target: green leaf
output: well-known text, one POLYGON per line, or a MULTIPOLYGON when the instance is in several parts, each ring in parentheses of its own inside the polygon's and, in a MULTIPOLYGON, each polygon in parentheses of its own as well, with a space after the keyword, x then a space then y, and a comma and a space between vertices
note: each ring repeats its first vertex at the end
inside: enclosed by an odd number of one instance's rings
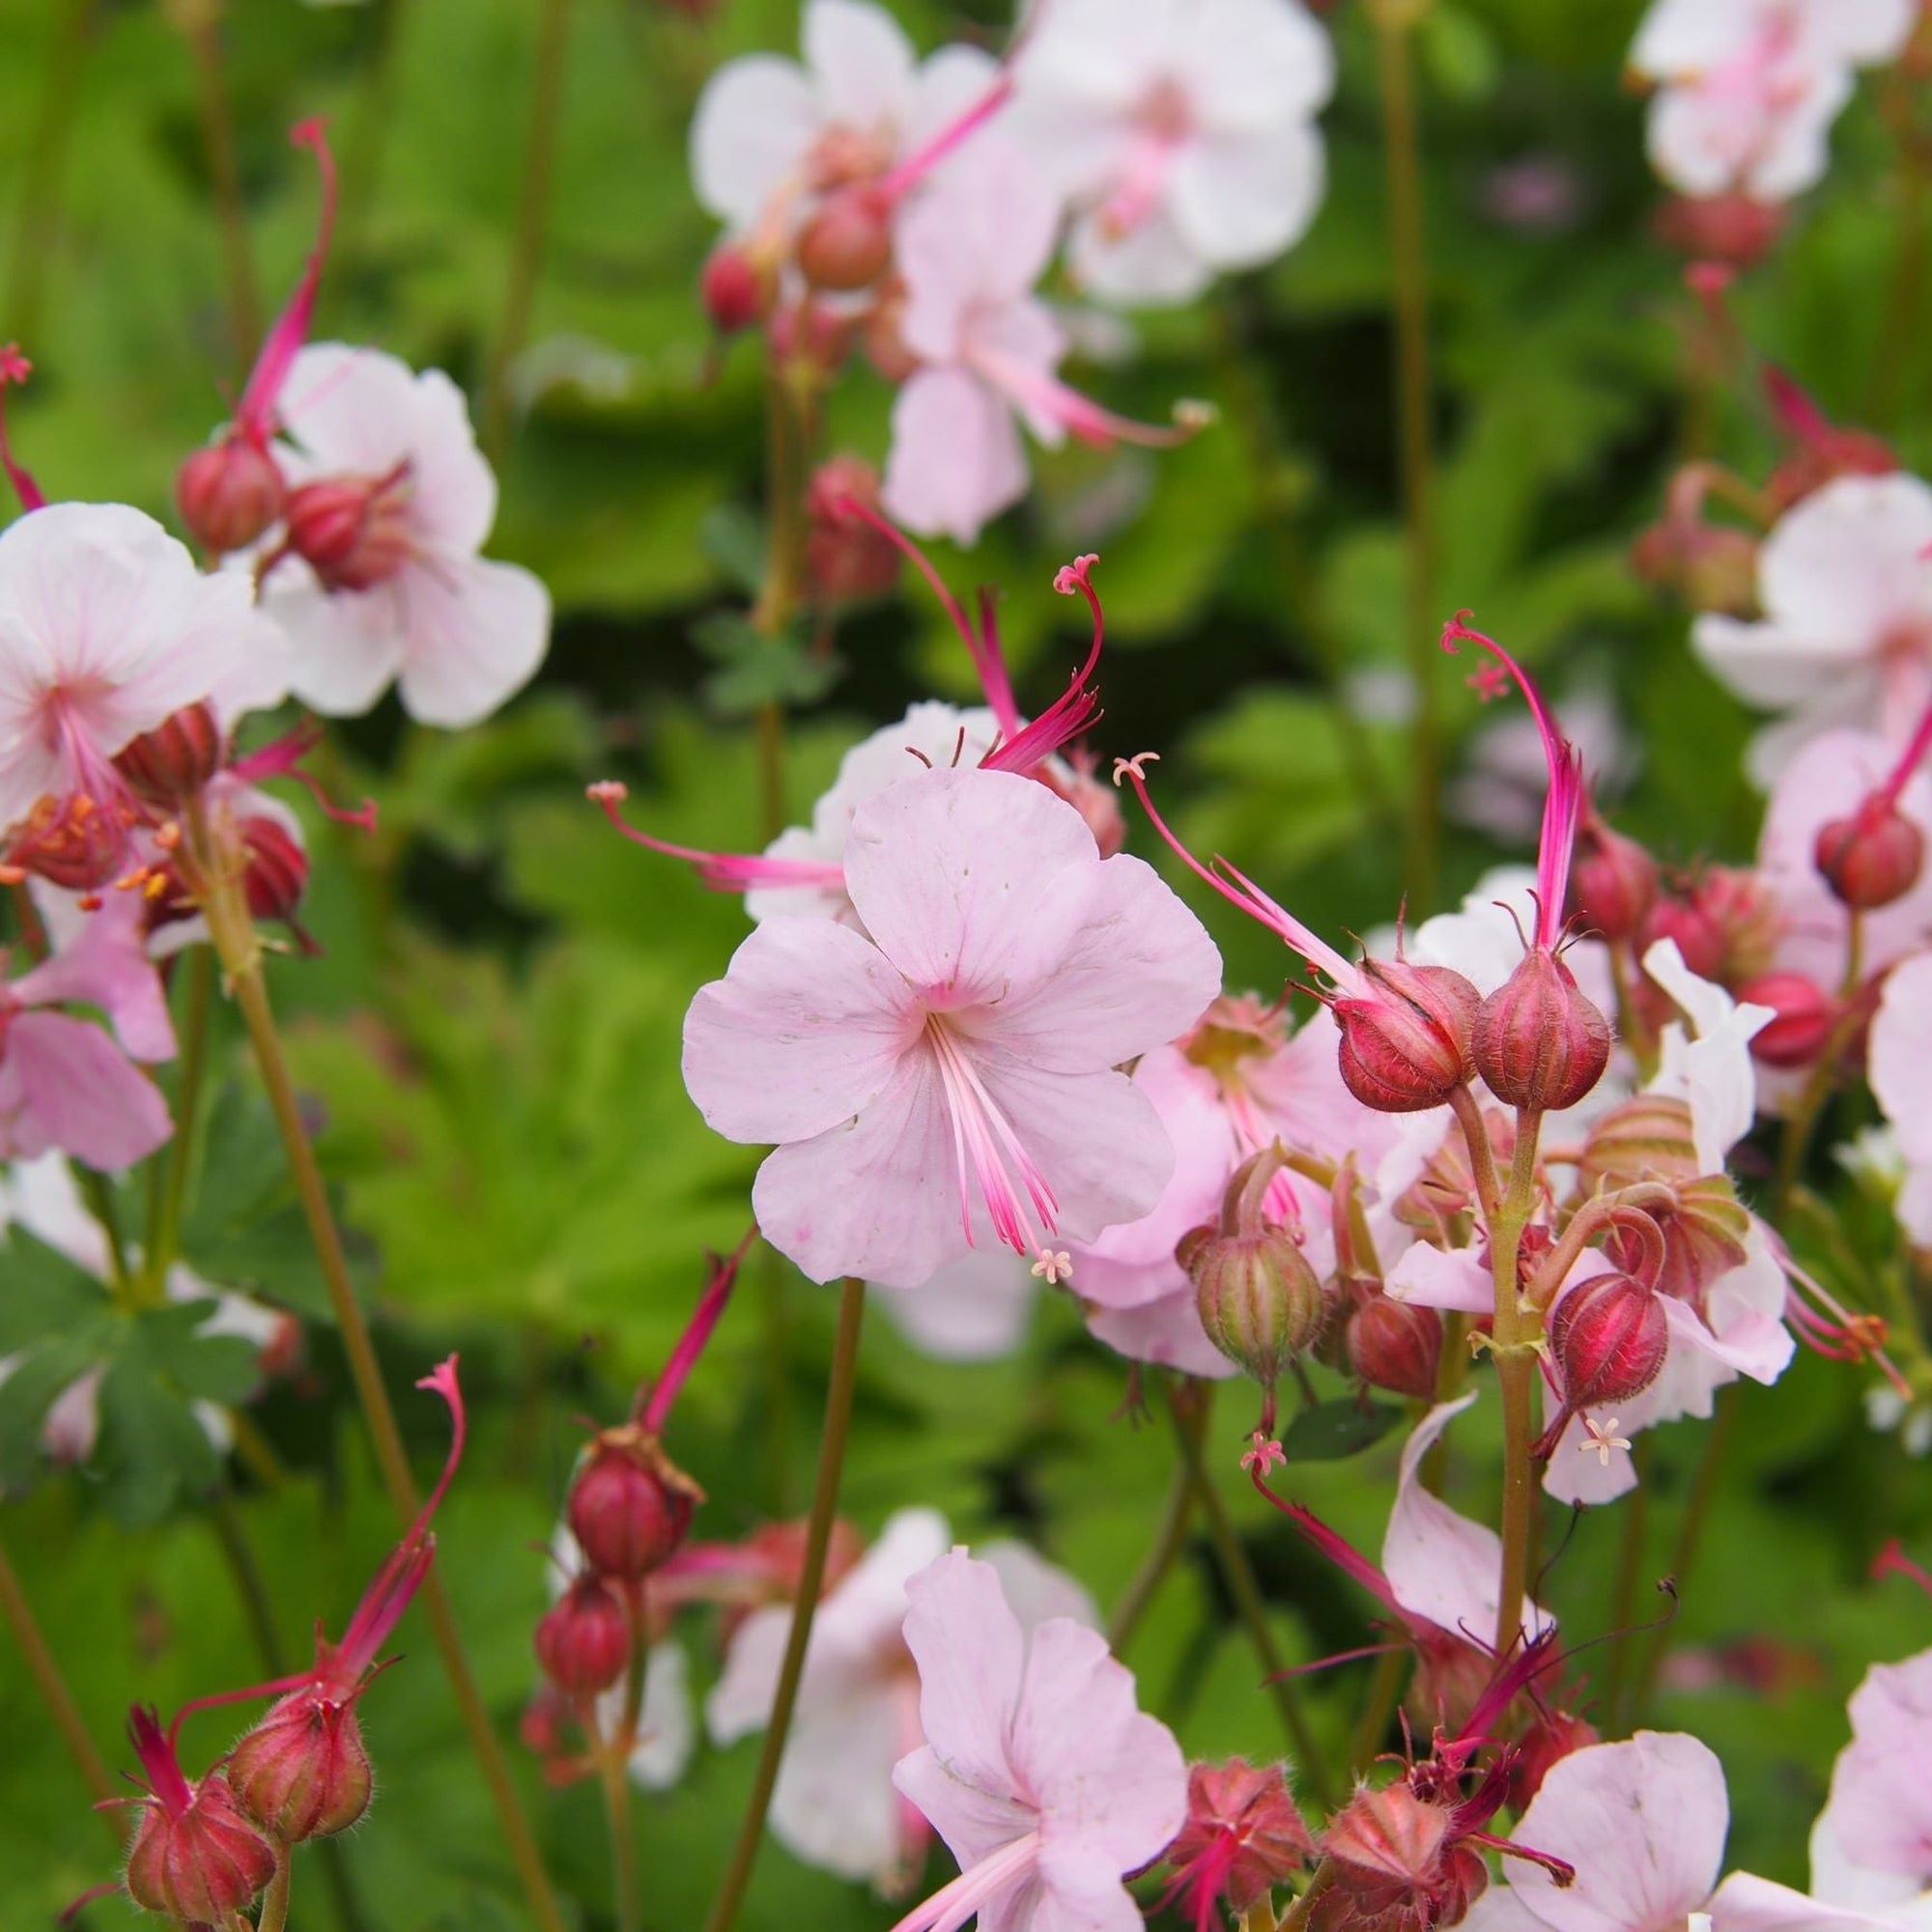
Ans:
POLYGON ((1327 1400, 1300 1411, 1279 1438, 1290 1463, 1341 1461, 1355 1455, 1377 1443, 1403 1420, 1405 1411, 1400 1406, 1361 1401, 1351 1396, 1327 1400))
POLYGON ((157 1364, 137 1340, 108 1366, 99 1388, 100 1437, 96 1459, 102 1485, 100 1497, 108 1510, 126 1528, 145 1527, 163 1520, 185 1491, 190 1493, 211 1488, 220 1475, 220 1458, 187 1401, 156 1374, 157 1364))
POLYGON ((15 1353, 45 1338, 93 1319, 105 1303, 105 1289, 97 1277, 22 1228, 14 1228, 0 1252, 0 1356, 15 1353))

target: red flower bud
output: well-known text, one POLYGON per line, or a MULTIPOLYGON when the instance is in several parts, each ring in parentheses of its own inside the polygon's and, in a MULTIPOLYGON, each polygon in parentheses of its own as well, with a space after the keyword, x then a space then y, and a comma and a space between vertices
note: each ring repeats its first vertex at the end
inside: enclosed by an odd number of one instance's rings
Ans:
POLYGON ((1423 1111, 1442 1104, 1471 1077, 1470 1037, 1481 996, 1472 982, 1454 969, 1366 958, 1359 969, 1369 993, 1334 999, 1331 1008, 1341 1033, 1339 1066, 1346 1087, 1365 1106, 1387 1112, 1423 1111))
POLYGON ((706 314, 721 336, 733 334, 760 323, 768 312, 774 291, 774 277, 760 270, 745 247, 728 242, 720 244, 707 259, 700 273, 699 294, 706 314))
POLYGON ((1189 1767, 1187 1818, 1165 1855, 1183 1890, 1222 1901, 1237 1915, 1244 1914, 1312 1857, 1314 1843, 1290 1794, 1282 1765, 1257 1767, 1236 1758, 1223 1765, 1196 1764, 1189 1767))
POLYGON ((1693 904, 1710 922, 1719 940, 1719 954, 1712 976, 1730 987, 1770 970, 1784 927, 1778 901, 1758 873, 1745 868, 1712 866, 1700 872, 1690 892, 1693 904))
POLYGON ((880 530, 846 507, 846 499, 877 511, 880 483, 876 469, 858 456, 840 452, 815 469, 805 495, 809 524, 804 550, 807 575, 816 601, 828 603, 881 596, 892 589, 898 578, 901 554, 880 530))
POLYGON ((141 1908, 198 1925, 224 1921, 252 1903, 275 1874, 276 1853, 267 1838, 242 1812, 226 1782, 213 1775, 192 1784, 184 1776, 170 1740, 152 1710, 137 1709, 129 1719, 135 1748, 148 1775, 148 1789, 124 1875, 128 1894, 141 1908))
POLYGON ((1416 1931, 1458 1924, 1488 1884, 1488 1871, 1479 1852, 1454 1837, 1455 1819, 1449 1807, 1418 1796, 1401 1781, 1378 1790, 1364 1788, 1328 1822, 1321 1848, 1334 1862, 1337 1890, 1352 1909, 1340 1922, 1371 1921, 1416 1931))
POLYGON ((1434 1400, 1436 1391, 1443 1336, 1440 1315, 1432 1308, 1399 1301, 1378 1292, 1366 1298, 1350 1316, 1347 1330, 1348 1354, 1354 1373, 1370 1385, 1420 1400, 1434 1400))
POLYGON ((892 261, 891 205, 872 184, 860 184, 834 191, 807 222, 797 243, 797 263, 806 279, 820 290, 835 293, 852 293, 868 287, 886 271, 892 261))
POLYGON ((1686 900, 1668 896, 1658 899, 1641 923, 1635 947, 1639 956, 1664 938, 1674 942, 1688 969, 1700 978, 1715 979, 1723 956, 1724 940, 1709 913, 1686 900))
POLYGON ((176 502, 184 524, 198 546, 216 555, 243 549, 263 536, 283 516, 286 495, 283 478, 271 456, 258 441, 230 431, 216 441, 194 451, 183 462, 176 478, 176 502))
POLYGON ((243 884, 250 914, 258 921, 293 923, 304 895, 309 868, 308 856, 281 821, 263 814, 242 818, 238 827, 246 857, 243 884))
POLYGON ((112 760, 116 769, 139 799, 165 810, 173 810, 199 793, 221 767, 225 747, 222 733, 211 706, 198 702, 173 712, 155 728, 132 739, 112 760))
POLYGON ((299 486, 289 495, 286 512, 288 549, 308 563, 327 590, 366 590, 394 577, 413 552, 410 510, 411 484, 407 460, 382 476, 333 476, 299 486))
POLYGON ((1868 806, 1848 816, 1828 822, 1817 833, 1812 853, 1815 867, 1834 894, 1847 906, 1860 911, 1879 909, 1904 896, 1917 884, 1923 867, 1925 838, 1919 827, 1891 805, 1868 806))
POLYGON ((1629 1400, 1650 1386, 1661 1372, 1668 1350, 1668 1326, 1658 1293, 1620 1271, 1595 1275, 1568 1291, 1556 1303, 1548 1328, 1550 1351, 1558 1372, 1564 1406, 1572 1412, 1629 1400))
POLYGON ((1570 896, 1577 913, 1597 933, 1607 941, 1623 940, 1635 933, 1658 897, 1659 872, 1656 861, 1643 846, 1594 819, 1579 829, 1572 862, 1570 896))
POLYGON ((571 1696, 591 1696, 612 1686, 623 1676, 632 1649, 630 1619, 619 1597, 594 1573, 579 1578, 537 1624, 534 1642, 537 1657, 547 1676, 556 1688, 571 1696))
POLYGON ((1567 1755, 1601 1742, 1601 1733, 1585 1719, 1559 1711, 1539 1714, 1520 1740, 1511 1769, 1507 1805, 1520 1814, 1530 1803, 1550 1770, 1567 1755))
POLYGON ((352 1699, 341 1701, 305 1688, 281 1699, 235 1747, 224 1768, 225 1780, 245 1812, 268 1833, 289 1844, 332 1835, 355 1824, 369 1807, 372 1786, 371 1767, 352 1699))
POLYGON ((1755 608, 1758 543, 1746 531, 1729 526, 1706 524, 1699 516, 1667 516, 1639 534, 1631 551, 1631 565, 1639 577, 1672 591, 1692 611, 1746 615, 1755 608))
POLYGON ((570 1527, 592 1569, 605 1576, 627 1579, 643 1578, 668 1559, 684 1541, 701 1490, 665 1458, 655 1439, 632 1424, 601 1433, 573 1484, 566 1509, 570 1527))
POLYGON ((1740 1001, 1773 1009, 1776 1015, 1749 1042, 1752 1056, 1769 1065, 1783 1068, 1802 1066, 1814 1062, 1823 1049, 1837 1016, 1836 1003, 1806 976, 1793 972, 1774 972, 1751 980, 1738 990, 1740 1001))
POLYGON ((1598 1007, 1581 992, 1567 966, 1546 946, 1529 951, 1506 982, 1481 1003, 1471 1039, 1475 1065, 1492 1093, 1508 1106, 1541 1112, 1559 1111, 1576 1104, 1594 1089, 1607 1065, 1612 1038, 1609 1022, 1598 1007))
POLYGON ((1696 260, 1720 262, 1743 269, 1764 259, 1776 244, 1784 227, 1785 210, 1781 203, 1757 201, 1740 192, 1701 197, 1672 197, 1660 209, 1654 225, 1660 242, 1696 260))

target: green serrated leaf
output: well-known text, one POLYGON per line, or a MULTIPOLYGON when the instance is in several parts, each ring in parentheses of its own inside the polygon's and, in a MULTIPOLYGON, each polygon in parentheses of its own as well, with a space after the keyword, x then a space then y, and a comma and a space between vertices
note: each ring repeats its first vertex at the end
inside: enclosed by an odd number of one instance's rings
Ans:
POLYGON ((236 1334, 205 1334, 202 1327, 216 1311, 217 1303, 209 1297, 144 1311, 135 1319, 135 1345, 185 1395, 223 1404, 236 1404, 245 1399, 260 1380, 259 1346, 236 1334))
POLYGON ((1344 1461, 1374 1445, 1403 1421, 1404 1411, 1398 1405, 1362 1402, 1351 1396, 1325 1401, 1300 1411, 1279 1438, 1290 1463, 1344 1461))
POLYGON ((99 1386, 100 1435, 97 1455, 103 1505, 126 1528, 146 1527, 163 1520, 183 1492, 192 1493, 210 1488, 219 1477, 220 1458, 186 1399, 163 1381, 146 1349, 136 1343, 109 1365, 99 1386))
POLYGON ((99 1313, 105 1300, 105 1291, 99 1279, 66 1256, 20 1228, 14 1228, 0 1254, 0 1355, 12 1354, 99 1313))

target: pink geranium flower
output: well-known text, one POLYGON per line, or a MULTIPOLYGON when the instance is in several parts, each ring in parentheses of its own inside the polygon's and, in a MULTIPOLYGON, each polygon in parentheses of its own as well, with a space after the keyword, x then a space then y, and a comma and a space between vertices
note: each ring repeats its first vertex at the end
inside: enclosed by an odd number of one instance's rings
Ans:
POLYGON ((479 556, 497 515, 497 479, 475 444, 462 392, 439 370, 417 373, 384 352, 320 343, 296 354, 279 393, 283 441, 274 447, 290 490, 283 539, 262 563, 265 606, 288 633, 295 651, 292 688, 310 706, 330 716, 365 713, 394 680, 408 712, 426 723, 452 727, 475 723, 496 709, 534 674, 548 644, 551 611, 548 591, 528 570, 479 556))
POLYGON ((1848 1932, 1874 1922, 1862 1915, 1819 1904, 1792 1889, 1738 1872, 1718 1884, 1730 1813, 1722 1768, 1709 1747, 1686 1735, 1640 1731, 1629 1741, 1586 1747, 1562 1758, 1549 1770, 1515 1830, 1521 1840, 1576 1868, 1567 1886, 1537 1865, 1511 1863, 1507 1889, 1491 1889, 1463 1921, 1469 1932, 1675 1932, 1701 1915, 1714 1932, 1848 1932))
POLYGON ((137 905, 128 895, 90 916, 71 944, 11 982, 0 983, 0 1157, 27 1160, 56 1148, 94 1168, 119 1172, 154 1151, 173 1131, 168 1109, 158 1090, 132 1063, 171 1058, 176 1044, 159 980, 144 951, 137 905), (109 1028, 54 1009, 68 1004, 98 1008, 107 1016, 109 1028))
POLYGON ((778 1145, 759 1171, 753 1203, 765 1236, 818 1281, 848 1274, 911 1288, 993 1235, 1059 1279, 1065 1265, 1049 1239, 1087 1236, 1153 1206, 1174 1160, 1155 1112, 1116 1067, 1177 1035, 1206 1005, 1219 983, 1219 956, 1203 928, 1144 863, 1121 855, 1103 861, 1081 815, 1037 783, 998 771, 936 769, 902 781, 867 802, 853 817, 843 872, 864 934, 826 919, 769 919, 740 946, 725 979, 700 990, 685 1022, 685 1082, 709 1123, 729 1139, 778 1145))
MULTIPOLYGON (((925 1819, 894 1786, 894 1766, 922 1743, 919 1680, 903 1634, 909 1581, 945 1556, 952 1541, 947 1523, 935 1510, 915 1508, 894 1514, 869 1550, 825 1597, 814 1618, 797 1707, 769 1814, 774 1833, 798 1858, 847 1878, 867 1878, 885 1889, 901 1887, 915 1877, 929 1834, 925 1819)), ((768 1721, 791 1623, 790 1605, 754 1609, 735 1632, 706 1712, 713 1739, 724 1745, 762 1728, 768 1721)), ((994 1544, 981 1550, 1026 1630, 1055 1616, 1091 1626, 1098 1622, 1092 1601, 1072 1579, 1018 1544, 994 1544)))
POLYGON ((1769 783, 1804 741, 1833 724, 1876 730, 1902 746, 1932 695, 1932 487, 1916 476, 1900 474, 1838 477, 1804 498, 1775 527, 1758 552, 1758 594, 1764 616, 1748 621, 1712 612, 1696 620, 1694 646, 1710 669, 1747 702, 1786 715, 1758 737, 1751 753, 1752 775, 1769 783))
POLYGON ((53 503, 21 517, 0 534, 0 826, 12 825, 44 795, 63 801, 79 792, 104 807, 122 792, 108 762, 124 746, 184 706, 206 700, 224 720, 279 702, 288 691, 292 662, 280 632, 253 609, 245 579, 200 573, 187 550, 144 513, 121 504, 53 503))
POLYGON ((1110 1655, 1102 1636, 1064 1617, 1052 1617, 1029 1634, 1007 1600, 997 1571, 956 1549, 910 1580, 904 1635, 921 1673, 921 1722, 926 1742, 897 1765, 894 1781, 940 1833, 962 1867, 960 1876, 900 1920, 894 1932, 948 1932, 977 1915, 981 1932, 1137 1932, 1142 1914, 1121 1881, 1160 1856, 1187 1817, 1187 1771, 1179 1747, 1165 1726, 1137 1708, 1132 1675, 1110 1655))
POLYGON ((1286 250, 1309 226, 1324 186, 1323 151, 1314 117, 1333 90, 1334 61, 1326 34, 1295 0, 1055 0, 1018 56, 1014 115, 1028 155, 1077 209, 1068 250, 1075 274, 1096 296, 1121 302, 1181 302, 1200 295, 1219 271, 1258 267, 1286 250))
POLYGON ((891 446, 880 499, 892 516, 922 535, 946 534, 966 545, 975 541, 985 523, 1022 497, 1030 475, 1019 424, 1049 448, 1070 436, 1104 448, 1120 440, 1170 444, 1199 427, 1198 415, 1186 412, 1174 429, 1150 428, 1113 414, 1061 382, 1056 371, 1068 344, 1061 326, 1033 292, 1052 256, 1059 228, 1060 204, 1027 156, 1011 143, 988 140, 969 151, 902 215, 896 231, 896 258, 905 292, 898 335, 919 366, 903 384, 893 411, 891 446))

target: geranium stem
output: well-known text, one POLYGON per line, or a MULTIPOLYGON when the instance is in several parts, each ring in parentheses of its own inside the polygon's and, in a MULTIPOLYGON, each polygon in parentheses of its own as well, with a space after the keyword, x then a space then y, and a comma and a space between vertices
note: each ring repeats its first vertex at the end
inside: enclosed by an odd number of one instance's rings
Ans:
POLYGON ((534 63, 530 114, 521 174, 522 189, 511 253, 503 310, 485 383, 482 446, 493 462, 500 463, 508 430, 510 383, 514 362, 527 340, 551 199, 551 187, 568 38, 570 0, 543 0, 534 63))
POLYGON ((1504 1468, 1501 1524, 1503 1549, 1494 1655, 1509 1656, 1517 1643, 1533 1556, 1536 1487, 1531 1450, 1536 1433, 1537 1347, 1542 1318, 1524 1310, 1519 1281, 1520 1240, 1534 1207, 1541 1115, 1526 1109, 1519 1113, 1516 1148, 1506 1192, 1489 1226, 1493 1274, 1494 1311, 1492 1343, 1503 1405, 1504 1468))
MULTIPOLYGON (((95 1803, 102 1804, 119 1795, 110 1772, 92 1741, 78 1708, 38 1623, 4 1546, 0 1546, 0 1609, 65 1745, 95 1803)), ((122 1835, 110 1812, 98 1813, 118 1846, 122 1835)))
MULTIPOLYGON (((403 1525, 414 1521, 420 1499, 367 1325, 351 1281, 344 1250, 300 1110, 294 1082, 261 972, 261 947, 235 870, 227 856, 213 848, 206 814, 191 811, 189 839, 204 914, 231 993, 242 1013, 309 1230, 391 1506, 403 1525)), ((430 1567, 420 1596, 439 1652, 530 1906, 544 1932, 563 1932, 563 1921, 502 1749, 469 1665, 439 1567, 430 1567)))
POLYGON ((1410 751, 1411 801, 1406 876, 1411 904, 1427 911, 1433 899, 1439 828, 1438 796, 1441 772, 1441 719, 1435 643, 1440 614, 1435 609, 1436 531, 1433 467, 1427 279, 1420 193, 1419 144, 1412 61, 1412 29, 1423 9, 1415 0, 1379 0, 1369 9, 1378 43, 1381 119, 1394 289, 1395 360, 1403 510, 1407 556, 1406 628, 1415 689, 1410 751))
POLYGON ((163 1156, 156 1156, 156 1190, 151 1203, 150 1228, 143 1261, 149 1286, 156 1294, 161 1293, 178 1246, 188 1180, 194 1158, 194 1144, 206 1066, 214 979, 214 959, 209 947, 192 947, 186 960, 185 1012, 181 1044, 181 1074, 175 1101, 173 1137, 163 1156))
POLYGON ((278 1850, 276 1870, 265 1893, 257 1925, 257 1932, 285 1932, 292 1886, 293 1861, 290 1848, 284 1844, 278 1850))
POLYGON ((1265 1675, 1267 1688, 1297 1756, 1297 1767, 1304 1788, 1324 1806, 1332 1794, 1327 1766, 1268 1623, 1260 1585, 1226 1504, 1207 1467, 1203 1445, 1212 1384, 1199 1384, 1191 1389, 1178 1384, 1171 1391, 1171 1409, 1182 1459, 1204 1513, 1225 1582, 1265 1675), (1202 1416, 1199 1429, 1188 1427, 1187 1410, 1195 1406, 1202 1416))
POLYGON ((640 1924, 635 1840, 627 1762, 622 1751, 609 1752, 599 1770, 611 1848, 612 1877, 617 1932, 638 1932, 640 1924))
POLYGON ((752 1874, 797 1699, 808 1644, 818 1603, 837 1508, 854 1399, 865 1296, 864 1282, 849 1276, 842 1283, 823 1431, 799 1583, 772 1712, 751 1794, 730 1859, 705 1922, 705 1932, 725 1932, 735 1919, 752 1874))

